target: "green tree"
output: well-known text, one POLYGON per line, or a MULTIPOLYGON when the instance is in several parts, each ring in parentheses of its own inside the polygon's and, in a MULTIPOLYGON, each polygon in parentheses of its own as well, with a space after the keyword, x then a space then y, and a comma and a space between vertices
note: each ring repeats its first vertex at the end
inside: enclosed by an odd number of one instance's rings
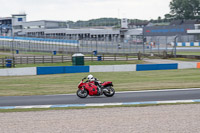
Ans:
POLYGON ((170 3, 170 7, 171 11, 170 12, 172 17, 173 15, 173 18, 178 19, 200 19, 200 0, 173 0, 170 3))
POLYGON ((159 24, 162 20, 160 16, 159 16, 157 20, 158 20, 158 22, 159 24))
POLYGON ((165 19, 167 20, 171 20, 175 17, 173 15, 169 14, 165 14, 165 19))

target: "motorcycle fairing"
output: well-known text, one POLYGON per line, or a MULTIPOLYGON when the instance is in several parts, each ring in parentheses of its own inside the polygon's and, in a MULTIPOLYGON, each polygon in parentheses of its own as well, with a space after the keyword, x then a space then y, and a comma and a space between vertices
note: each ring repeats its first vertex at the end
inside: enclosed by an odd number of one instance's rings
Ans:
POLYGON ((112 82, 108 81, 104 82, 101 84, 101 85, 105 87, 106 86, 113 86, 112 82))
POLYGON ((92 95, 90 96, 95 95, 98 93, 97 89, 97 85, 96 87, 93 83, 89 83, 85 85, 85 89, 86 87, 89 93, 89 95, 92 95))

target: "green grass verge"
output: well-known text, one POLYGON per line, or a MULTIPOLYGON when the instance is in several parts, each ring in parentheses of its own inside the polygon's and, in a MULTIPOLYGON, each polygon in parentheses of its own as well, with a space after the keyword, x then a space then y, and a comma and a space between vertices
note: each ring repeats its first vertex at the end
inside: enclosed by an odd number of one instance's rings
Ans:
POLYGON ((171 60, 184 61, 199 61, 197 59, 193 59, 185 58, 168 58, 171 60))
POLYGON ((190 52, 177 52, 177 55, 200 55, 200 52, 192 52, 188 51, 190 52))
POLYGON ((0 55, 0 59, 1 58, 9 57, 11 55, 0 55))
MULTIPOLYGON (((132 60, 130 61, 85 61, 85 65, 84 63, 85 66, 92 65, 115 65, 130 64, 144 64, 145 62, 141 60, 132 60)), ((62 63, 49 63, 33 64, 16 64, 15 68, 16 66, 16 68, 25 67, 31 67, 46 66, 72 66, 72 62, 66 62, 62 63)))
MULTIPOLYGON (((182 69, 177 70, 169 70, 147 71, 123 72, 107 72, 91 73, 101 81, 112 81, 114 85, 115 91, 127 91, 144 90, 163 89, 186 88, 200 88, 200 83, 199 81, 200 77, 200 73, 199 69, 182 69)), ((0 77, 0 96, 13 96, 34 95, 39 95, 60 94, 75 93, 77 90, 77 86, 81 79, 90 73, 74 73, 76 74, 64 74, 48 75, 26 76, 2 77, 0 77)))
POLYGON ((46 55, 51 56, 53 54, 49 52, 29 52, 19 51, 19 54, 23 54, 27 55, 25 54, 30 55, 42 55, 40 56, 46 55))

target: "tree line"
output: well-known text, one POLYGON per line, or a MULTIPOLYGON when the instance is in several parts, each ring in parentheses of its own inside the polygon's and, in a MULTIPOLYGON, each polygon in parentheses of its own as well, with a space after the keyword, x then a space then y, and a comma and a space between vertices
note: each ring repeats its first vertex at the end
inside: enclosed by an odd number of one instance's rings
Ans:
POLYGON ((184 20, 193 19, 200 19, 200 0, 172 0, 169 5, 170 9, 170 13, 166 14, 165 13, 165 18, 170 19, 186 19, 184 20))
MULTIPOLYGON (((164 23, 169 22, 173 20, 192 20, 196 19, 199 20, 200 18, 200 0, 172 0, 169 4, 170 12, 166 14, 165 14, 164 18, 161 18, 159 15, 157 19, 145 20, 133 19, 129 19, 128 22, 130 23, 137 23, 149 21, 153 23, 164 23)), ((97 19, 93 19, 86 21, 78 21, 74 22, 72 21, 68 21, 70 28, 90 27, 101 26, 110 26, 114 28, 119 28, 121 23, 121 20, 117 18, 101 18, 97 19)))

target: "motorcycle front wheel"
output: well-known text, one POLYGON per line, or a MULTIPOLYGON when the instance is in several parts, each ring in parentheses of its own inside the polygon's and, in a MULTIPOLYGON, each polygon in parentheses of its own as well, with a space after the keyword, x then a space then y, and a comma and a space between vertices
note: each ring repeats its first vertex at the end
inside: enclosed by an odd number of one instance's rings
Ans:
POLYGON ((87 90, 83 90, 79 89, 78 91, 77 89, 77 96, 81 98, 86 98, 88 95, 88 91, 87 90))
POLYGON ((108 86, 107 88, 106 86, 106 91, 103 92, 105 96, 110 97, 112 97, 115 93, 115 91, 113 87, 112 86, 108 86))

